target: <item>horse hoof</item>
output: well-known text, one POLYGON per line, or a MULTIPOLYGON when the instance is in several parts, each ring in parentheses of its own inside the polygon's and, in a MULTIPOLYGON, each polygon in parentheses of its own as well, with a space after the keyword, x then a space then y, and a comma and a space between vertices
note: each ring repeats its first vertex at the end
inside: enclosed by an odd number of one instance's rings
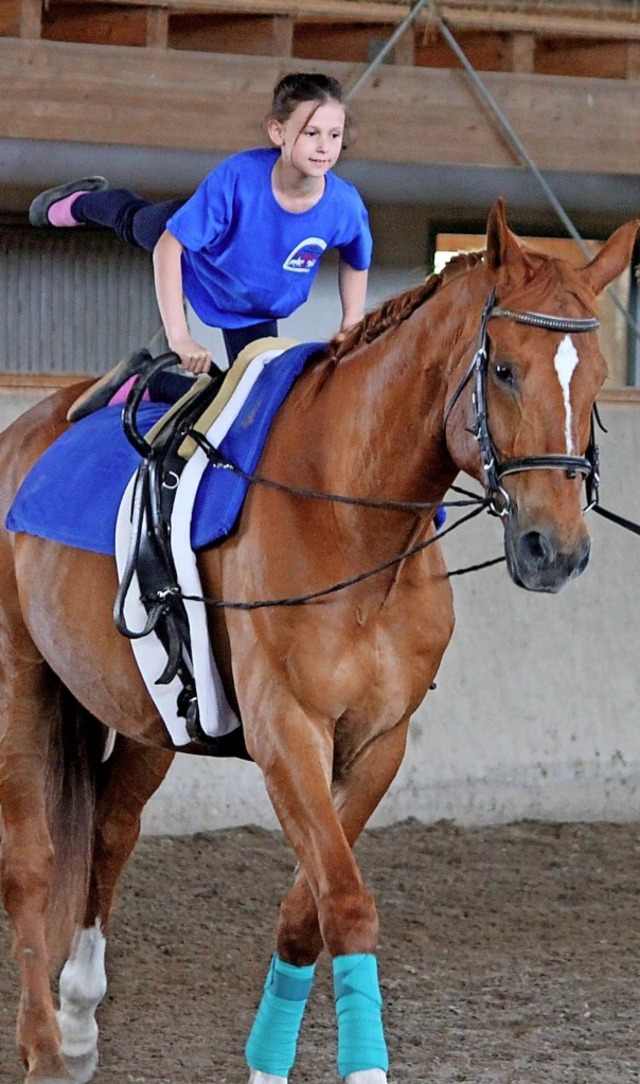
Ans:
POLYGON ((64 1055, 66 1065, 70 1073, 73 1084, 87 1084, 92 1078, 96 1071, 98 1064, 98 1053, 96 1049, 91 1052, 78 1057, 64 1055))
MULTIPOLYGON (((71 1071, 67 1069, 67 1071, 55 1076, 55 1077, 48 1075, 45 1077, 41 1075, 34 1069, 27 1074, 24 1080, 24 1084, 76 1084, 74 1077, 71 1075, 71 1071)), ((56 1067, 56 1073, 59 1073, 56 1067)))
POLYGON ((52 1077, 35 1077, 29 1073, 25 1079, 24 1084, 75 1084, 72 1077, 68 1075, 52 1077))
POLYGON ((25 1084, 73 1084, 72 1078, 68 1076, 60 1077, 35 1078, 28 1075, 25 1079, 25 1084))

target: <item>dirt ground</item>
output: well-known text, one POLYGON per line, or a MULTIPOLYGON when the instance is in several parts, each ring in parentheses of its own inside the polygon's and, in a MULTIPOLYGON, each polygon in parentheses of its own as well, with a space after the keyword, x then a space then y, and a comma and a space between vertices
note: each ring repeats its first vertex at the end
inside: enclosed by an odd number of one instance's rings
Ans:
MULTIPOLYGON (((412 821, 367 833, 358 848, 362 869, 377 898, 381 919, 380 968, 392 1069, 389 1080, 406 1084, 621 1084, 640 1080, 640 1001, 638 931, 640 892, 640 825, 518 823, 511 826, 464 830, 445 823, 429 826, 412 821)), ((109 993, 100 1010, 101 1060, 95 1084, 247 1084, 242 1048, 264 982, 279 896, 290 882, 294 862, 280 834, 257 829, 241 829, 187 838, 149 838, 142 840, 126 872, 108 948, 109 993)), ((336 1084, 334 1014, 329 967, 323 959, 309 1005, 291 1084, 336 1084)), ((5 954, 0 966, 0 1083, 21 1084, 22 1074, 12 1045, 17 989, 13 965, 5 954)), ((4 949, 9 942, 4 917, 0 926, 4 949)))

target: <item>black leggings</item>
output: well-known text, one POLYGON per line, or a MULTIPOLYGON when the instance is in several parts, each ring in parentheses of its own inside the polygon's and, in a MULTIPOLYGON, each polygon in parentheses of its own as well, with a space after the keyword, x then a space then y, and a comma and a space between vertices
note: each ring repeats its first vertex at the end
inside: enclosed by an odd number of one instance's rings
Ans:
MULTIPOLYGON (((151 253, 164 232, 169 218, 185 203, 186 199, 177 199, 156 203, 139 196, 133 191, 122 188, 109 188, 99 191, 86 193, 78 197, 73 204, 73 216, 78 222, 95 224, 112 229, 120 240, 151 253)), ((242 348, 260 337, 278 336, 277 320, 268 320, 238 328, 221 328, 229 365, 233 363, 242 348)), ((185 383, 189 378, 173 373, 161 373, 157 380, 168 389, 174 386, 174 381, 180 381, 182 389, 179 394, 163 401, 172 401, 185 392, 185 383)), ((153 398, 162 398, 155 394, 155 378, 153 398)))

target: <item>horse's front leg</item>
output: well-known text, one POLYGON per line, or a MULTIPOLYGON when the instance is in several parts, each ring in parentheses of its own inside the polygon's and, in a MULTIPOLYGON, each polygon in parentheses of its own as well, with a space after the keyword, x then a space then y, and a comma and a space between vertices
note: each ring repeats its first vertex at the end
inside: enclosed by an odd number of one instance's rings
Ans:
POLYGON ((95 1071, 98 1061, 98 1028, 95 1017, 96 1011, 106 992, 107 980, 104 959, 109 921, 120 876, 139 836, 141 811, 165 777, 175 754, 167 750, 144 747, 118 734, 112 752, 104 767, 105 775, 97 804, 92 862, 87 903, 83 924, 75 932, 70 955, 61 973, 59 982, 60 1004, 58 1019, 62 1037, 62 1051, 76 1081, 88 1081, 95 1071))
POLYGON ((374 755, 375 740, 348 768, 351 786, 342 783, 338 796, 339 816, 330 790, 333 758, 333 727, 320 721, 313 721, 298 708, 290 712, 271 740, 263 733, 254 756, 262 762, 266 785, 279 820, 300 861, 303 873, 282 911, 277 952, 274 956, 265 991, 247 1046, 247 1058, 252 1071, 251 1084, 284 1084, 295 1057, 296 1040, 318 953, 324 945, 333 958, 338 1030, 338 1069, 350 1084, 384 1084, 388 1062, 382 1026, 376 956, 378 921, 374 900, 366 889, 350 848, 391 782, 402 759, 406 737, 406 722, 380 738, 378 756, 374 755))
MULTIPOLYGON (((404 756, 409 720, 404 720, 394 728, 378 736, 362 750, 334 784, 334 801, 349 844, 353 846, 394 779, 404 756)), ((322 948, 322 940, 314 898, 305 874, 301 869, 291 890, 282 900, 277 936, 277 953, 283 960, 300 965, 315 961, 322 948)), ((387 1076, 382 1069, 355 1070, 346 1077, 347 1084, 384 1084, 387 1076)), ((251 1077, 250 1084, 270 1084, 270 1082, 251 1077)))

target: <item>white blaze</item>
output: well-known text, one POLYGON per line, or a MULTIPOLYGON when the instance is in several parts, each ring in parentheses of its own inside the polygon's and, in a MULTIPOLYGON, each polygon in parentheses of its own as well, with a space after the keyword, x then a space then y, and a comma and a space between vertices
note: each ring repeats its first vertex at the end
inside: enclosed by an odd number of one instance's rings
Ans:
POLYGON ((565 410, 565 433, 567 454, 573 454, 572 429, 572 417, 570 395, 570 384, 573 373, 579 362, 579 356, 569 335, 565 335, 560 344, 554 359, 554 365, 562 391, 565 410))

